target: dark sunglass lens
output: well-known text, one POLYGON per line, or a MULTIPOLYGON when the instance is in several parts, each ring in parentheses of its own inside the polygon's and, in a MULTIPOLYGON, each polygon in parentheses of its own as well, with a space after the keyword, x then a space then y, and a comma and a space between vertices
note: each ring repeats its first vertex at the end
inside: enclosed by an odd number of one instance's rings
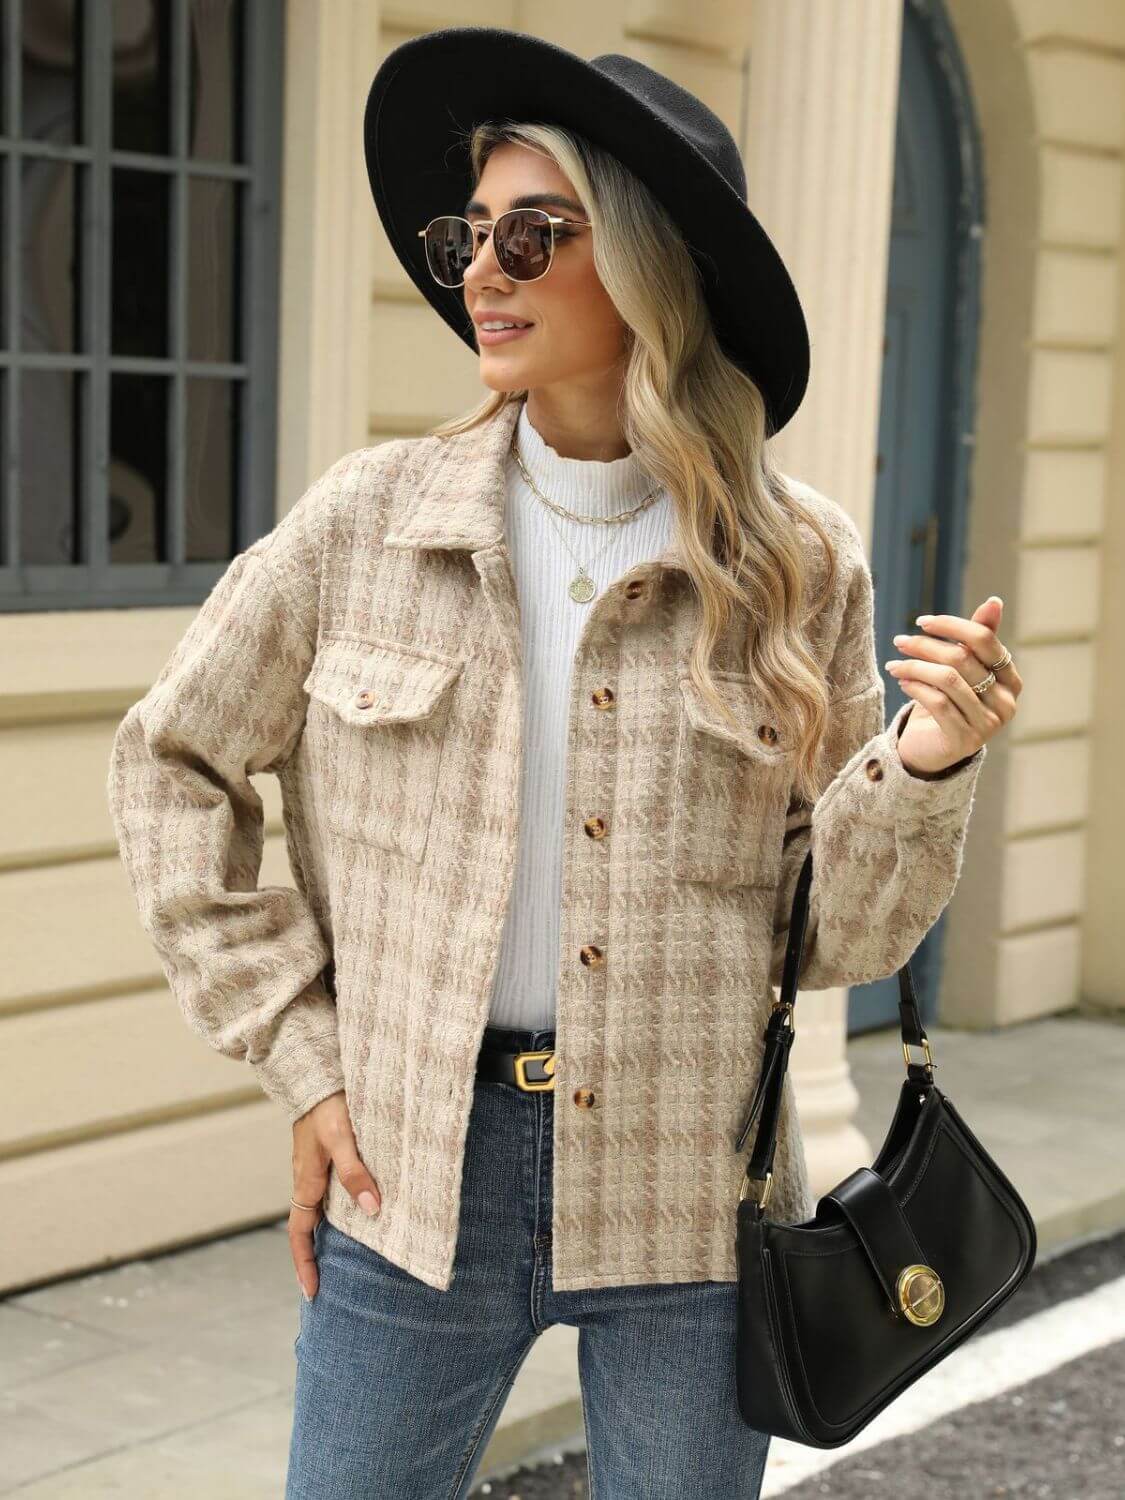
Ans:
POLYGON ((514 210, 502 215, 496 226, 495 243, 497 261, 504 274, 514 280, 535 280, 546 272, 551 251, 551 227, 547 214, 541 210, 514 210))
POLYGON ((473 257, 473 230, 466 220, 453 216, 435 219, 428 228, 424 242, 431 272, 440 283, 451 287, 460 285, 473 257))

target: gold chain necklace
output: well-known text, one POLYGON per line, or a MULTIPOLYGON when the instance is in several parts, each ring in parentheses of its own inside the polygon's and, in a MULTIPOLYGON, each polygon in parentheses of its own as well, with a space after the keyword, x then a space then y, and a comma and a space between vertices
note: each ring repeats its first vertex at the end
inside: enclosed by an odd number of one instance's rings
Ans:
MULTIPOLYGON (((522 475, 530 491, 550 510, 573 521, 595 525, 619 525, 632 519, 653 504, 660 495, 663 487, 658 483, 636 506, 610 516, 584 515, 572 512, 546 497, 535 484, 523 461, 518 449, 518 426, 513 432, 511 450, 522 475)), ((587 569, 576 555, 559 529, 552 520, 552 525, 577 565, 578 571, 568 585, 568 592, 576 602, 587 603, 596 594, 596 584, 587 569)), ((610 537, 604 546, 609 545, 614 538, 610 537)), ((594 556, 600 555, 603 546, 594 556)))

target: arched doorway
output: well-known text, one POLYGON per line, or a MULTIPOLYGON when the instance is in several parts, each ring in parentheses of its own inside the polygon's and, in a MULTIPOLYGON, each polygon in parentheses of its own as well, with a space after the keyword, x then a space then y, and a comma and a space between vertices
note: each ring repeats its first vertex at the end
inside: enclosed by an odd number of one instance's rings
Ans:
MULTIPOLYGON (((980 241, 983 213, 979 136, 959 48, 941 0, 906 0, 903 19, 872 553, 876 595, 876 645, 880 665, 900 654, 891 639, 898 632, 917 633, 916 615, 960 610, 966 526, 967 482, 974 428, 980 241)), ((898 980, 895 976, 849 990, 848 1034, 898 1022, 898 980)), ((924 1021, 934 1021, 944 918, 931 930, 910 961, 924 1021)), ((905 698, 895 679, 884 672, 888 718, 905 698)))

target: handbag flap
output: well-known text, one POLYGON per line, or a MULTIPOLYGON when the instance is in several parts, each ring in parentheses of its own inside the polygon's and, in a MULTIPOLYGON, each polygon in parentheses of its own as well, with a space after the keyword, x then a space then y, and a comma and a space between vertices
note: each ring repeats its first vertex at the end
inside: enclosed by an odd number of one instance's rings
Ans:
POLYGON ((866 1166, 860 1166, 821 1200, 821 1206, 827 1203, 834 1204, 845 1216, 855 1231, 882 1286, 892 1310, 899 1312, 898 1283, 900 1274, 910 1266, 925 1263, 925 1256, 894 1192, 877 1172, 866 1166))

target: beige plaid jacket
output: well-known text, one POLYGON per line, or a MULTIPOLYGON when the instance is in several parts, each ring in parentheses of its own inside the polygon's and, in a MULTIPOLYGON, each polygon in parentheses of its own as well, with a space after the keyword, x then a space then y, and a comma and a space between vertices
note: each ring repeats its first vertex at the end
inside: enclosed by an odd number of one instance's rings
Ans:
MULTIPOLYGON (((521 638, 516 586, 503 536, 504 470, 517 403, 471 434, 394 440, 346 454, 312 484, 278 526, 231 562, 150 689, 123 717, 112 748, 107 792, 123 859, 145 926, 188 1023, 222 1054, 247 1061, 290 1120, 343 1087, 362 1157, 382 1189, 382 1213, 369 1219, 332 1173, 324 1207, 331 1222, 437 1290, 453 1281, 463 1156, 481 1037, 516 854, 521 723, 521 638), (294 887, 258 886, 264 820, 252 773, 278 775, 294 887)), ((871 576, 857 528, 840 507, 808 486, 787 480, 829 529, 840 551, 840 585, 811 632, 834 692, 827 756, 836 776, 813 808, 791 804, 792 754, 741 667, 735 634, 715 662, 739 729, 719 720, 686 674, 697 608, 675 541, 658 559, 636 564, 590 604, 574 662, 569 716, 554 1126, 553 1288, 736 1279, 734 1215, 748 1151, 733 1148, 757 1077, 764 1028, 780 973, 793 888, 811 838, 815 872, 801 988, 818 989, 894 975, 939 916, 955 888, 982 750, 939 780, 911 776, 896 753, 908 699, 887 726, 873 628, 871 576)), ((814 1214, 791 1083, 786 1081, 768 1217, 794 1221, 814 1214)), ((823 550, 802 521, 817 588, 823 550)))

